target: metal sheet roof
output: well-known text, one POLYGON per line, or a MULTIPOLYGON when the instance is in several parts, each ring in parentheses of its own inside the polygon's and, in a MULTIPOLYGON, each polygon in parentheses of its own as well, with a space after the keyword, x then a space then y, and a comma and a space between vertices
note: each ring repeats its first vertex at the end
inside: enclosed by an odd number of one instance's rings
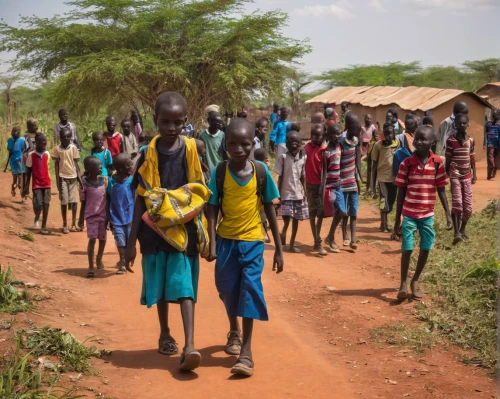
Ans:
POLYGON ((401 108, 407 110, 416 111, 418 110, 425 111, 433 109, 446 102, 462 94, 466 94, 471 96, 482 103, 486 106, 491 108, 491 105, 484 99, 474 93, 451 89, 443 89, 424 87, 416 87, 412 86, 406 87, 376 86, 363 86, 359 87, 336 87, 305 102, 312 103, 316 102, 325 103, 340 103, 344 101, 373 108, 377 106, 395 104, 401 108))

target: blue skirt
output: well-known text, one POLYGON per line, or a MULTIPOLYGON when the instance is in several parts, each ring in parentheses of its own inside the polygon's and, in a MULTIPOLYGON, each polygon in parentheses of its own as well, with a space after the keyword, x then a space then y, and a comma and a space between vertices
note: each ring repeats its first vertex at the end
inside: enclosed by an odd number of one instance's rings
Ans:
POLYGON ((172 252, 165 252, 160 250, 157 254, 143 254, 142 261, 143 279, 141 299, 141 304, 150 307, 156 304, 159 300, 163 299, 168 302, 177 303, 183 298, 189 298, 196 302, 199 276, 199 256, 190 257, 181 252, 176 251, 172 252))

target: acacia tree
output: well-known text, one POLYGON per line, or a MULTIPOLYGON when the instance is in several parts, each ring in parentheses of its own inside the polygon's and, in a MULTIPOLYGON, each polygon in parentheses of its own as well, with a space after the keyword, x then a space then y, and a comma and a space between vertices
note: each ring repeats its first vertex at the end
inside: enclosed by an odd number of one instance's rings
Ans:
POLYGON ((285 88, 287 91, 290 98, 291 105, 292 111, 295 116, 300 118, 302 116, 301 109, 301 90, 305 87, 313 83, 314 79, 307 72, 291 69, 285 82, 285 88))
POLYGON ((200 1, 178 0, 77 0, 69 2, 75 8, 67 14, 47 19, 35 17, 21 17, 21 29, 10 26, 4 22, 0 23, 0 50, 15 51, 17 55, 12 69, 32 72, 42 79, 56 78, 51 97, 55 103, 63 104, 80 113, 96 110, 106 104, 116 108, 125 105, 149 111, 154 108, 155 98, 166 89, 184 94, 188 103, 190 121, 197 123, 202 116, 204 107, 212 103, 240 103, 245 96, 256 90, 276 91, 283 84, 285 68, 311 50, 305 41, 299 41, 284 37, 280 30, 287 22, 287 15, 279 11, 244 14, 244 6, 252 0, 204 0, 200 1))

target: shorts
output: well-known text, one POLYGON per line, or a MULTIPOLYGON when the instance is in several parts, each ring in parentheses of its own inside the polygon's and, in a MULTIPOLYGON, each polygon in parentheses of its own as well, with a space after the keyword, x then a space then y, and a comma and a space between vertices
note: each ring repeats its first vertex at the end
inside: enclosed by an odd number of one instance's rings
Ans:
POLYGON ((87 237, 90 239, 96 239, 104 241, 107 239, 106 220, 102 218, 98 217, 92 217, 87 219, 86 218, 87 232, 87 237))
POLYGON ((346 216, 347 211, 346 210, 345 199, 340 187, 334 188, 334 187, 325 189, 325 195, 324 208, 323 213, 325 217, 330 217, 335 215, 335 213, 339 212, 346 216))
POLYGON ((434 220, 434 215, 426 218, 417 219, 406 216, 404 216, 402 227, 402 251, 412 251, 414 248, 414 240, 415 232, 418 230, 420 234, 420 249, 423 250, 430 251, 432 248, 435 241, 434 220))
POLYGON ((116 246, 119 247, 126 247, 130 235, 131 229, 131 224, 127 225, 125 225, 119 226, 113 225, 113 234, 115 241, 116 246))
POLYGON ((215 266, 215 282, 219 295, 225 306, 228 317, 234 317, 238 316, 260 320, 267 321, 268 317, 267 307, 265 302, 261 277, 263 271, 264 263, 263 253, 264 251, 264 241, 244 241, 227 239, 217 236, 217 243, 216 248, 217 258, 215 266))
POLYGON ((380 196, 380 200, 379 205, 381 212, 388 213, 392 211, 394 204, 396 200, 397 192, 397 187, 391 182, 379 182, 380 196))
POLYGON ((51 196, 51 189, 49 188, 41 188, 37 189, 33 189, 33 208, 37 210, 45 208, 47 208, 50 206, 51 196))
POLYGON ((304 220, 309 219, 309 215, 307 199, 305 198, 301 200, 285 200, 281 202, 281 206, 278 209, 278 216, 288 216, 298 220, 304 220))
POLYGON ((159 250, 157 254, 142 254, 142 266, 143 276, 142 289, 140 303, 147 306, 148 308, 156 304, 159 300, 163 300, 173 303, 179 303, 180 299, 187 298, 197 302, 197 295, 199 275, 199 256, 188 256, 181 252, 175 251, 171 252, 167 252, 159 250))
POLYGON ((308 205, 309 215, 313 217, 317 216, 318 212, 321 208, 321 184, 314 184, 306 183, 306 193, 308 205))
POLYGON ((76 203, 78 202, 78 189, 77 178, 68 179, 66 178, 60 178, 61 188, 59 193, 59 197, 62 205, 66 205, 76 203))
POLYGON ((359 206, 359 195, 357 191, 353 191, 349 192, 344 192, 344 200, 346 208, 346 212, 347 216, 350 216, 357 217, 358 210, 359 206))

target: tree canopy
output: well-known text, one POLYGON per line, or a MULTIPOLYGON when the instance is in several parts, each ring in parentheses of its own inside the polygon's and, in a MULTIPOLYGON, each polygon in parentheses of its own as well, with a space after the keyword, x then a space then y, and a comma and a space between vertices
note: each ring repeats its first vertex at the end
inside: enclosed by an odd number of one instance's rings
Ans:
POLYGON ((311 50, 306 42, 291 39, 281 35, 281 29, 287 22, 287 15, 279 11, 244 14, 244 6, 252 0, 204 0, 200 1, 178 0, 75 0, 68 3, 75 8, 67 14, 46 19, 33 16, 21 18, 21 27, 17 28, 0 22, 0 50, 18 53, 12 66, 14 70, 31 72, 42 79, 56 79, 52 87, 50 99, 55 103, 80 113, 87 113, 108 104, 115 109, 126 104, 145 113, 154 108, 155 99, 161 92, 169 90, 183 94, 188 102, 190 121, 198 122, 206 105, 216 103, 229 107, 242 102, 244 97, 256 91, 263 92, 278 91, 284 82, 283 71, 311 50))
POLYGON ((398 86, 410 86, 460 89, 467 91, 474 91, 483 85, 496 79, 497 69, 500 65, 500 59, 493 58, 484 60, 463 62, 462 67, 446 66, 433 66, 425 68, 421 66, 420 62, 402 63, 398 62, 379 65, 352 65, 348 67, 328 71, 317 77, 317 79, 323 81, 330 87, 343 86, 373 86, 377 85, 398 86))

